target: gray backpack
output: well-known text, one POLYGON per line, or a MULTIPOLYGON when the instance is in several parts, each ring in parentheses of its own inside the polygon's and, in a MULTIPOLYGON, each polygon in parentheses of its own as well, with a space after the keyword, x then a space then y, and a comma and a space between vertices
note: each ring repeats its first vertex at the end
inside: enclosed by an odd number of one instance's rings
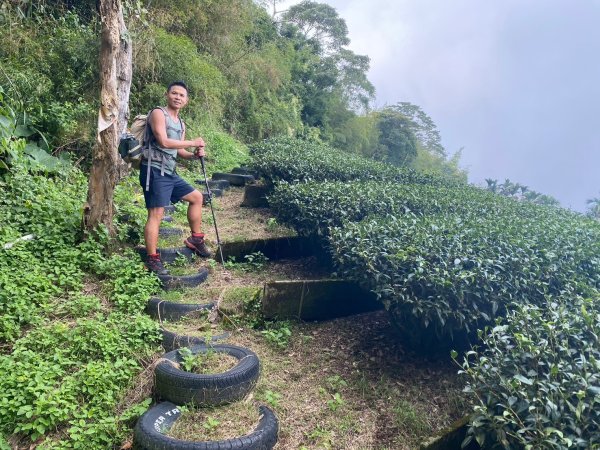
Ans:
MULTIPOLYGON (((151 109, 146 115, 137 115, 133 120, 129 132, 121 136, 119 147, 119 152, 122 158, 134 168, 139 169, 143 160, 147 160, 147 168, 146 185, 145 190, 149 191, 151 161, 161 161, 161 175, 164 175, 164 170, 165 162, 172 156, 155 148, 150 149, 150 144, 154 136, 150 127, 147 122, 149 116, 154 109, 160 109, 165 115, 165 119, 167 119, 167 112, 161 107, 151 109)), ((182 130, 183 124, 180 117, 179 119, 182 130)))

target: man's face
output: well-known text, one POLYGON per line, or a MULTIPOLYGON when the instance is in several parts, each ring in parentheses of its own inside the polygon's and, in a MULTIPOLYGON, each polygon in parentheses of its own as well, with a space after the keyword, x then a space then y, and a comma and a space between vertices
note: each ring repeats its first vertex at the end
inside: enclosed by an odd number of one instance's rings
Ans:
POLYGON ((175 109, 180 109, 187 104, 188 98, 187 90, 181 86, 176 85, 171 87, 167 94, 167 101, 169 106, 175 109))

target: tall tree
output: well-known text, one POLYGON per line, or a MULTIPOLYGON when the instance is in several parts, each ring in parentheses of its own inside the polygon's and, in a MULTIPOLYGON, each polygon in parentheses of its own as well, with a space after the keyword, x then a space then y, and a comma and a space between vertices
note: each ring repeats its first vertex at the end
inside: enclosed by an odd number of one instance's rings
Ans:
POLYGON ((377 154, 373 156, 377 159, 381 159, 397 166, 404 166, 408 165, 413 161, 417 154, 417 140, 411 128, 411 121, 403 115, 392 109, 386 108, 377 113, 377 126, 379 133, 379 142, 377 154))
POLYGON ((423 147, 430 152, 442 156, 446 156, 446 152, 441 142, 441 136, 435 123, 420 107, 409 102, 400 102, 390 107, 399 112, 412 121, 411 128, 416 137, 423 147))
POLYGON ((114 190, 119 174, 119 159, 117 151, 119 137, 127 122, 129 93, 132 73, 131 56, 132 49, 123 17, 121 0, 99 0, 100 17, 102 26, 101 33, 100 65, 101 87, 100 97, 101 103, 98 120, 98 138, 93 150, 93 164, 90 172, 87 202, 84 213, 84 226, 86 230, 93 230, 102 224, 106 226, 110 233, 114 233, 113 226, 113 198, 114 190))
POLYGON ((334 136, 344 127, 346 122, 354 117, 355 112, 368 110, 369 104, 374 97, 375 89, 367 77, 369 66, 369 56, 358 55, 344 47, 349 43, 348 30, 345 22, 331 6, 313 1, 303 1, 281 14, 280 27, 282 36, 293 42, 296 50, 296 56, 292 72, 294 84, 293 92, 302 102, 302 119, 309 127, 318 127, 324 139, 335 142, 334 136))
POLYGON ((318 49, 320 53, 327 54, 336 53, 344 46, 348 45, 350 41, 348 37, 348 29, 345 20, 339 16, 336 10, 328 4, 305 0, 300 3, 289 8, 282 16, 283 22, 294 25, 298 28, 305 39, 315 45, 318 49))

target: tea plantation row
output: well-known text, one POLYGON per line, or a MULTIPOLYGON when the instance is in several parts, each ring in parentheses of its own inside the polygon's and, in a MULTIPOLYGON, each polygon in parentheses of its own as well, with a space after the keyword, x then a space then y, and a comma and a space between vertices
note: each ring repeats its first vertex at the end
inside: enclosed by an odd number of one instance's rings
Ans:
POLYGON ((480 403, 473 420, 470 437, 482 442, 487 437, 507 448, 592 448, 600 442, 600 417, 596 411, 600 402, 598 339, 600 324, 600 224, 570 211, 520 202, 434 176, 424 176, 352 157, 332 149, 298 141, 287 140, 264 143, 254 149, 254 165, 275 187, 268 200, 279 221, 324 242, 341 277, 354 279, 377 294, 397 323, 406 341, 421 349, 466 347, 482 338, 485 350, 469 352, 462 368, 469 377, 468 387, 480 403), (553 400, 542 404, 545 397, 553 400))

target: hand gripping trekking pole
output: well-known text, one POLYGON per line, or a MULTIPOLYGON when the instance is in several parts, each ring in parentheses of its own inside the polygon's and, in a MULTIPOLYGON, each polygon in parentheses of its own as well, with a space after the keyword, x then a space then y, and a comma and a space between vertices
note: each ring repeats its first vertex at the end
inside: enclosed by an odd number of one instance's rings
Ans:
POLYGON ((224 260, 222 250, 222 246, 219 235, 218 230, 216 219, 212 202, 212 194, 210 189, 206 172, 205 168, 204 157, 200 155, 200 159, 204 180, 206 185, 208 200, 211 210, 216 236, 219 253, 221 259, 221 263, 224 268, 224 260))

